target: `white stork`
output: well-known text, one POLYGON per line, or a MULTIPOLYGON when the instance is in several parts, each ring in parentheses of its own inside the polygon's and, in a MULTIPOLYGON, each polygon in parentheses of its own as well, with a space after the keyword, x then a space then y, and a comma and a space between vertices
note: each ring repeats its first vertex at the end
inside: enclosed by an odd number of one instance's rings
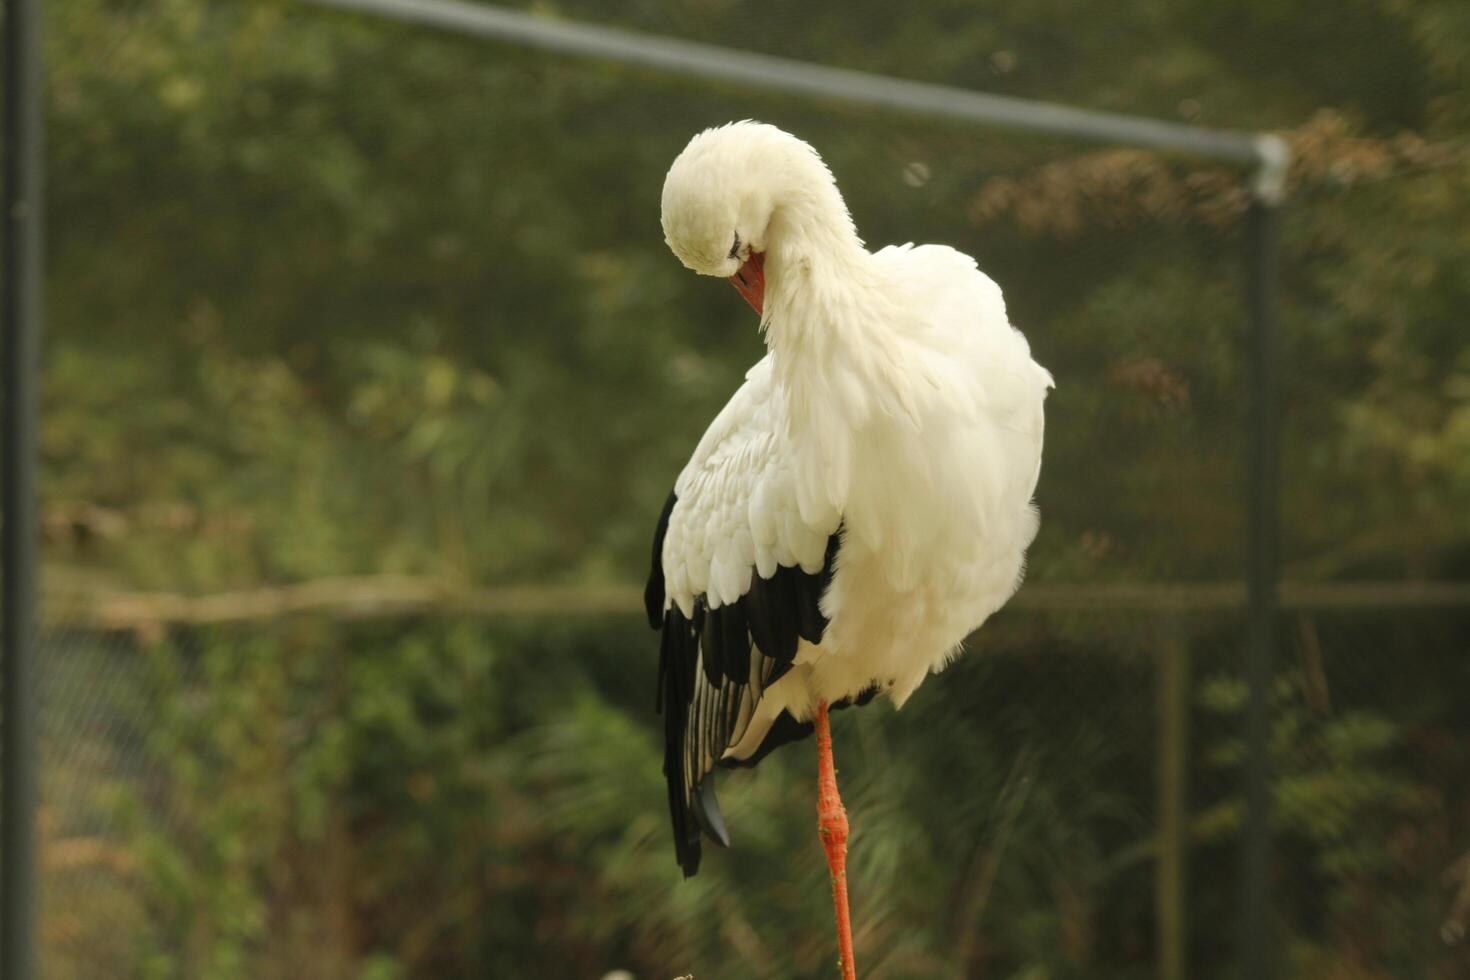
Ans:
POLYGON ((666 773, 677 859, 687 877, 699 869, 702 832, 726 847, 730 839, 711 784, 715 766, 751 766, 777 746, 817 732, 819 830, 831 865, 843 975, 854 977, 845 875, 847 820, 836 788, 827 708, 866 703, 880 692, 901 707, 925 677, 953 660, 965 639, 1016 592, 1039 520, 1033 502, 1043 443, 1043 401, 1053 381, 1009 322, 1000 290, 969 257, 946 246, 913 244, 867 252, 828 168, 810 145, 772 126, 746 120, 696 135, 673 163, 662 190, 662 223, 667 243, 683 265, 699 274, 729 278, 758 314, 768 351, 710 426, 674 486, 658 522, 645 604, 652 626, 662 630, 659 699, 666 723, 666 773))

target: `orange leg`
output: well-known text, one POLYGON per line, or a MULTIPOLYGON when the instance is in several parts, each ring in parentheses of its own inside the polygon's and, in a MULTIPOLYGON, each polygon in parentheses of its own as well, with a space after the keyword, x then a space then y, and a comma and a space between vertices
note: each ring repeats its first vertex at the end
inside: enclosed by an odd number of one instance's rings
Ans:
POLYGON ((830 869, 837 926, 841 973, 844 980, 856 980, 852 934, 848 902, 846 871, 847 840, 849 828, 846 812, 838 792, 832 749, 827 702, 818 702, 815 720, 819 773, 818 804, 819 832, 830 869))

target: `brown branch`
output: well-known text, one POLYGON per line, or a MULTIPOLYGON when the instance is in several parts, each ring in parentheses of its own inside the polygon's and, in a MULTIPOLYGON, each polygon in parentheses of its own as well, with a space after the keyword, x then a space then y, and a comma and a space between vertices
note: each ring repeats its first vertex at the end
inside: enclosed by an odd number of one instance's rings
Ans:
POLYGON ((1459 943, 1465 936, 1470 920, 1470 851, 1455 861, 1444 873, 1445 885, 1457 889, 1450 911, 1441 927, 1441 938, 1448 944, 1459 943))
POLYGON ((129 876, 135 871, 137 863, 135 854, 96 838, 83 838, 54 839, 44 842, 41 849, 42 864, 47 872, 56 872, 100 868, 108 870, 121 877, 129 876))
POLYGON ((640 609, 641 598, 635 589, 624 587, 514 587, 466 590, 435 579, 393 576, 325 578, 296 584, 194 596, 180 594, 74 591, 44 596, 43 617, 53 624, 79 624, 106 630, 139 630, 159 624, 186 625, 218 625, 326 613, 337 619, 356 620, 391 619, 433 614, 486 618, 506 616, 621 614, 640 609))
MULTIPOLYGON (((1217 165, 1202 166, 1141 149, 1105 149, 1047 162, 1019 175, 994 177, 981 186, 968 205, 970 217, 977 225, 1007 218, 1025 234, 1071 240, 1086 232, 1133 228, 1146 223, 1198 224, 1217 229, 1235 224, 1251 200, 1236 170, 1217 165)), ((1288 180, 1293 195, 1318 188, 1337 189, 1411 174, 1470 165, 1470 144, 1463 140, 1435 143, 1408 132, 1386 139, 1357 135, 1350 120, 1338 113, 1323 109, 1300 126, 1281 132, 1292 148, 1292 164, 1288 180)))
MULTIPOLYGON (((47 592, 42 613, 48 624, 122 631, 152 631, 163 625, 200 626, 255 622, 304 615, 327 615, 340 620, 379 620, 431 615, 476 618, 633 614, 642 609, 641 589, 633 586, 523 586, 471 589, 430 578, 399 576, 331 577, 295 584, 200 595, 75 589, 47 592)), ((1244 607, 1246 588, 1238 582, 1193 584, 1125 583, 1088 585, 1040 583, 1025 586, 1009 604, 1014 609, 1033 611, 1229 612, 1244 607)), ((1360 608, 1470 608, 1470 582, 1421 582, 1283 583, 1279 594, 1282 608, 1292 610, 1360 608)))

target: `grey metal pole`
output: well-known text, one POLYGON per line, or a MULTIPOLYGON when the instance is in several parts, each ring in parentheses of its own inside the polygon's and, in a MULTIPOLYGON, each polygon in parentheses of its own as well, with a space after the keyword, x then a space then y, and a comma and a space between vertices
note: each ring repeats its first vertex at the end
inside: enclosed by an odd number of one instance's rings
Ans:
POLYGON ((1246 164, 1258 162, 1256 138, 1247 133, 1211 129, 894 78, 706 44, 533 15, 488 4, 446 0, 302 0, 307 3, 380 16, 462 34, 492 38, 564 54, 602 58, 686 76, 737 83, 742 86, 826 98, 930 116, 1079 138, 1177 151, 1246 164))
POLYGON ((36 869, 35 813, 37 798, 37 706, 35 668, 37 585, 37 531, 35 481, 37 430, 37 397, 42 306, 42 83, 38 0, 5 0, 4 79, 4 224, 3 297, 0 301, 0 321, 4 334, 4 432, 0 487, 3 498, 3 530, 0 534, 0 590, 0 642, 3 646, 3 719, 0 723, 0 871, 0 975, 9 980, 29 980, 34 974, 36 869))
POLYGON ((1271 831, 1270 690, 1276 653, 1279 558, 1279 485, 1278 310, 1279 223, 1288 157, 1284 144, 1267 138, 1247 220, 1247 295, 1250 317, 1250 384, 1248 614, 1245 671, 1249 692, 1245 722, 1246 753, 1244 786, 1246 802, 1240 882, 1239 972, 1243 980, 1270 980, 1275 974, 1270 889, 1271 831))

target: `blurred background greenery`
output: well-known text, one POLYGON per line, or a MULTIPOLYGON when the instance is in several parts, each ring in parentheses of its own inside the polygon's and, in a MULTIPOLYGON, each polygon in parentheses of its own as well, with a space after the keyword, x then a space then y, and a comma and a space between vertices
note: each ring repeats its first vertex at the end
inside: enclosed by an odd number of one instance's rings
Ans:
MULTIPOLYGON (((751 314, 729 288, 686 274, 661 243, 657 205, 664 169, 693 132, 734 118, 761 117, 808 138, 831 163, 868 242, 941 241, 971 252, 1006 291, 1012 317, 1056 376, 1029 587, 898 715, 882 704, 837 717, 837 750, 853 824, 853 901, 864 977, 1154 978, 1164 943, 1183 940, 1191 977, 1231 976, 1240 800, 1241 619, 1228 596, 1243 574, 1245 377, 1240 174, 1181 158, 926 122, 573 61, 273 0, 62 0, 48 5, 49 315, 44 385, 45 729, 42 962, 45 978, 594 978, 624 968, 641 980, 814 977, 833 969, 825 869, 814 837, 812 751, 801 744, 724 781, 736 851, 710 853, 698 878, 681 881, 668 838, 653 693, 656 646, 633 605, 658 507, 701 431, 762 350, 751 314), (1166 799, 1186 800, 1183 921, 1156 913, 1166 799), (1068 585, 1137 584, 1128 606, 1070 602, 1068 585), (1182 586, 1210 599, 1184 612, 1161 609, 1182 586)), ((1366 582, 1346 605, 1288 601, 1274 707, 1277 935, 1286 975, 1307 978, 1459 978, 1470 959, 1437 935, 1449 899, 1439 875, 1470 842, 1470 605, 1426 605, 1413 583, 1470 577, 1470 95, 1470 7, 1459 0, 813 3, 558 1, 535 11, 923 80, 1207 125, 1281 131, 1297 153, 1285 230, 1285 577, 1300 586, 1366 582)))

